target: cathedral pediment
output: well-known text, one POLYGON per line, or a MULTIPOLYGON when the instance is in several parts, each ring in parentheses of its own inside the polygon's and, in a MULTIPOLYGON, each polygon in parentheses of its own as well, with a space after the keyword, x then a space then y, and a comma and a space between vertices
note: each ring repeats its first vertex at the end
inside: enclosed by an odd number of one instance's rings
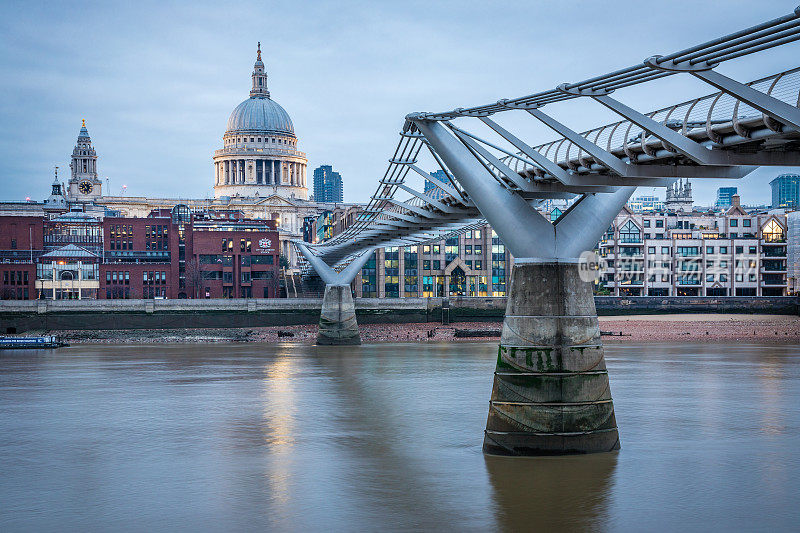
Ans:
POLYGON ((273 195, 253 203, 264 206, 272 206, 295 207, 297 204, 289 199, 282 197, 278 195, 273 195))

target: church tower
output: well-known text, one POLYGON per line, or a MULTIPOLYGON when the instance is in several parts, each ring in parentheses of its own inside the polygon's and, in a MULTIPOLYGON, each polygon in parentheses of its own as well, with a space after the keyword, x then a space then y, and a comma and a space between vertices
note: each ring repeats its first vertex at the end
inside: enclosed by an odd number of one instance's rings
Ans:
POLYGON ((94 200, 102 195, 102 183, 97 174, 97 156, 92 144, 84 119, 72 154, 70 166, 71 174, 68 185, 68 198, 73 201, 90 201, 94 200))

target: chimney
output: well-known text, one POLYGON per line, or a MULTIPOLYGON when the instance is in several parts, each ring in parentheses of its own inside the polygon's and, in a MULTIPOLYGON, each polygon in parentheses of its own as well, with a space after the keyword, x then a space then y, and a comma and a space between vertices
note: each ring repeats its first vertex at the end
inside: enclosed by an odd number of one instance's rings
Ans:
POLYGON ((740 207, 740 196, 737 194, 736 194, 732 196, 732 206, 735 207, 740 207))

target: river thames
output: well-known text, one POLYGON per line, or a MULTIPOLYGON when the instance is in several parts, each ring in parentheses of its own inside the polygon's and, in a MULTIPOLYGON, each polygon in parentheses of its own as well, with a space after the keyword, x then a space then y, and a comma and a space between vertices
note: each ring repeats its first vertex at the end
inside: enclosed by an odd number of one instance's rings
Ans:
POLYGON ((800 346, 728 344, 608 344, 606 352, 622 446, 620 453, 550 458, 486 458, 481 451, 497 343, 472 344, 383 344, 344 348, 253 344, 112 346, 83 345, 52 351, 0 351, 0 531, 70 531, 419 530, 474 531, 504 530, 719 531, 744 530, 796 530, 800 512, 800 346))

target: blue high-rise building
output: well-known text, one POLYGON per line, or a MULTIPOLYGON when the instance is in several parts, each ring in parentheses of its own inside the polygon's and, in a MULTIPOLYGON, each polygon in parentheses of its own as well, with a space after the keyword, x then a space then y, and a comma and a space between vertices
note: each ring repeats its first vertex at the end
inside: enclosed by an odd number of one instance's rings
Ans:
MULTIPOLYGON (((443 170, 439 170, 431 173, 430 175, 443 183, 448 184, 448 179, 446 174, 443 170)), ((424 193, 430 193, 430 192, 439 189, 430 180, 426 180, 424 187, 424 193)))
POLYGON ((781 174, 770 182, 772 193, 772 208, 800 209, 800 174, 790 174, 781 174))
POLYGON ((313 175, 313 185, 315 202, 343 202, 343 182, 340 174, 332 169, 332 165, 322 165, 314 170, 313 175))
POLYGON ((715 207, 722 208, 732 207, 732 197, 738 193, 738 187, 721 187, 717 189, 717 194, 716 198, 715 207))

